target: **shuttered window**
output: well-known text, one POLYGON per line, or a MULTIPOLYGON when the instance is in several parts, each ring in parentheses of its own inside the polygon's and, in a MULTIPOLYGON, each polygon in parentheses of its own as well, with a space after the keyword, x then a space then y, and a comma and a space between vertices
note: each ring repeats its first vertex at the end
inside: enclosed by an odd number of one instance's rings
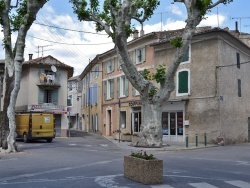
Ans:
POLYGON ((179 71, 178 74, 178 94, 188 94, 189 92, 189 71, 187 70, 183 70, 185 71, 179 71))
POLYGON ((190 48, 189 46, 181 61, 182 63, 185 62, 189 61, 190 48))
POLYGON ((237 67, 238 68, 240 69, 240 54, 238 53, 236 53, 237 67))

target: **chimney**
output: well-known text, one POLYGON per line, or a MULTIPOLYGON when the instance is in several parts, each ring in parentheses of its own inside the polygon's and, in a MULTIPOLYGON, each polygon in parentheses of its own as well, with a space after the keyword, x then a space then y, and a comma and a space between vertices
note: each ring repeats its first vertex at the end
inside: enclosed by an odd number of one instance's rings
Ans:
POLYGON ((33 54, 28 54, 29 56, 29 61, 33 59, 32 58, 33 54))
POLYGON ((238 33, 239 33, 238 26, 238 22, 236 20, 235 25, 235 32, 238 33))
POLYGON ((140 32, 140 37, 144 35, 144 31, 143 28, 140 32))
POLYGON ((133 39, 134 39, 138 38, 138 32, 139 34, 138 30, 134 30, 133 35, 133 39))

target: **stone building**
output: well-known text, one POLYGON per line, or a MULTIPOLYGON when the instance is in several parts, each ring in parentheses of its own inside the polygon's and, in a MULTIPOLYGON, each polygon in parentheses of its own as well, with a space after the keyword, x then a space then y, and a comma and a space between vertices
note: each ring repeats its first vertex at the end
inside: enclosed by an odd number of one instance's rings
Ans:
POLYGON ((56 128, 56 136, 66 136, 68 126, 67 113, 67 84, 69 77, 72 77, 73 73, 73 68, 63 63, 50 55, 45 57, 40 57, 32 60, 32 56, 30 53, 29 61, 24 61, 22 68, 23 69, 22 74, 20 88, 17 99, 16 104, 16 112, 46 112, 53 113, 55 118, 56 128))

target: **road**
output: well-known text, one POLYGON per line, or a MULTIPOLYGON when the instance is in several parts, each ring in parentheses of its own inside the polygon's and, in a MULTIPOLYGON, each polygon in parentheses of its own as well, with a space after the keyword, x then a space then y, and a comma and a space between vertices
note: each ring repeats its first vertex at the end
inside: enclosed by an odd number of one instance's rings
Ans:
POLYGON ((160 185, 143 185, 130 180, 123 177, 123 156, 131 153, 132 149, 128 150, 120 148, 101 136, 89 135, 79 138, 57 138, 51 143, 40 141, 25 144, 21 142, 18 143, 22 151, 16 154, 0 155, 0 187, 3 188, 50 188, 54 187, 67 188, 74 188, 78 187, 89 188, 134 188, 132 187, 141 188, 145 187, 154 188, 237 188, 250 188, 250 143, 237 145, 193 150, 177 151, 158 151, 153 153, 156 157, 164 160, 164 182, 160 185))

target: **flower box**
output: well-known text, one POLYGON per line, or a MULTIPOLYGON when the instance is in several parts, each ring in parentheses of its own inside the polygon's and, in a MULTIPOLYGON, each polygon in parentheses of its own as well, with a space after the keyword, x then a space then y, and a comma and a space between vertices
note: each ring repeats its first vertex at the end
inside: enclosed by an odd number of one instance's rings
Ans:
POLYGON ((141 183, 146 184, 159 184, 163 183, 163 161, 161 160, 155 159, 151 160, 147 160, 131 156, 124 156, 124 177, 128 178, 141 183))
POLYGON ((132 138, 132 135, 128 135, 124 134, 121 136, 121 140, 124 141, 131 142, 132 138))

